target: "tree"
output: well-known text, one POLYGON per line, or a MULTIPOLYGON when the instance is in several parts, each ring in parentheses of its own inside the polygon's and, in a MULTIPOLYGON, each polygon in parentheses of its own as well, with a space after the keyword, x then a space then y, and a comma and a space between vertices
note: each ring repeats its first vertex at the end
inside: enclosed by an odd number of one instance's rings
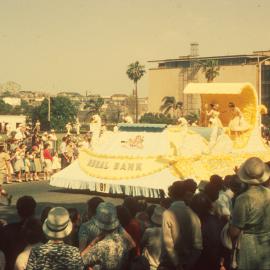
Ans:
POLYGON ((131 115, 133 119, 135 119, 136 111, 136 99, 134 95, 130 95, 130 97, 129 95, 126 101, 127 110, 129 115, 131 115))
POLYGON ((136 101, 135 112, 135 121, 137 124, 138 120, 138 95, 137 84, 138 82, 144 74, 145 72, 145 68, 142 64, 141 66, 137 60, 136 62, 132 63, 129 65, 127 70, 126 73, 128 75, 129 79, 133 81, 134 82, 135 90, 135 97, 136 101))
POLYGON ((140 122, 143 123, 160 124, 176 124, 177 120, 176 118, 171 118, 170 114, 164 115, 166 114, 160 113, 155 113, 157 114, 151 113, 146 113, 140 118, 140 122))
POLYGON ((0 114, 4 115, 13 114, 13 107, 9 104, 5 103, 1 98, 0 100, 0 114))
POLYGON ((96 99, 91 99, 87 101, 84 107, 84 109, 87 109, 91 115, 95 114, 99 114, 102 106, 103 106, 104 102, 104 99, 99 97, 96 99))
POLYGON ((114 103, 110 103, 107 108, 106 111, 106 121, 109 123, 119 123, 121 120, 124 110, 123 106, 112 104, 114 103))
POLYGON ((40 106, 34 108, 33 110, 32 117, 32 121, 33 123, 39 120, 41 124, 41 129, 46 130, 50 128, 63 131, 65 129, 65 125, 69 122, 75 122, 75 120, 77 116, 78 111, 78 107, 73 103, 71 101, 68 97, 60 96, 56 96, 58 97, 50 98, 51 106, 50 104, 51 109, 51 113, 50 122, 48 120, 48 99, 44 99, 44 100, 40 106))
POLYGON ((213 82, 213 81, 219 74, 219 72, 220 68, 217 60, 213 60, 209 59, 202 63, 202 68, 208 83, 213 82))
POLYGON ((179 116, 180 115, 175 112, 180 111, 181 115, 183 114, 183 102, 179 101, 176 101, 175 97, 171 96, 165 96, 162 100, 163 104, 161 105, 160 110, 161 111, 166 115, 171 111, 172 111, 173 117, 179 116))

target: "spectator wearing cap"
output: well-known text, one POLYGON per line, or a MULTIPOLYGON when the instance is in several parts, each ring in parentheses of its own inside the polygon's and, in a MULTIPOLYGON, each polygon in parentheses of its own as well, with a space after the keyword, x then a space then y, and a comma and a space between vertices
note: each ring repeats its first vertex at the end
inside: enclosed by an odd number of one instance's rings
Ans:
POLYGON ((236 199, 232 215, 232 219, 229 231, 234 247, 240 234, 242 234, 240 240, 240 249, 238 259, 238 270, 270 269, 270 256, 269 258, 270 248, 270 190, 262 185, 270 178, 270 168, 260 159, 256 157, 253 157, 246 160, 241 166, 237 172, 237 174, 242 182, 248 185, 247 190, 238 196, 236 199))
POLYGON ((54 270, 70 270, 79 269, 83 270, 84 268, 80 254, 78 248, 66 244, 62 241, 66 237, 71 233, 72 229, 72 223, 69 217, 69 213, 65 208, 61 207, 55 207, 50 210, 48 217, 43 224, 43 231, 49 240, 47 243, 33 248, 30 255, 27 266, 26 270, 43 270, 47 269, 54 270))
POLYGON ((88 221, 82 223, 79 229, 79 235, 78 233, 79 243, 79 247, 80 251, 84 250, 90 242, 91 243, 101 232, 101 231, 94 221, 94 217, 96 213, 96 209, 100 203, 105 202, 99 197, 94 197, 87 201, 88 209, 88 221))
POLYGON ((162 248, 160 260, 160 267, 166 268, 171 270, 178 269, 191 269, 198 259, 201 253, 202 247, 201 222, 196 214, 185 204, 184 200, 186 196, 185 183, 184 181, 175 181, 169 189, 169 195, 173 201, 169 209, 165 210, 163 214, 162 231, 162 248))
POLYGON ((119 230, 120 224, 117 215, 116 209, 114 205, 108 202, 101 202, 97 208, 96 213, 94 217, 94 221, 96 225, 101 231, 98 237, 91 242, 81 254, 83 259, 84 264, 89 267, 93 267, 98 265, 102 269, 111 270, 120 269, 124 266, 127 261, 130 250, 135 247, 134 241, 132 239, 124 230, 119 230))
POLYGON ((30 196, 23 196, 18 199, 16 205, 18 215, 20 218, 20 222, 11 223, 5 226, 4 227, 2 236, 0 236, 0 241, 3 241, 3 250, 5 254, 6 258, 6 270, 13 270, 14 268, 15 261, 19 253, 23 251, 27 244, 23 234, 22 233, 22 229, 24 224, 27 219, 33 217, 35 214, 36 205, 36 201, 30 196))
POLYGON ((162 232, 161 228, 162 222, 162 215, 165 210, 166 209, 160 206, 156 206, 153 213, 151 217, 152 227, 146 229, 143 235, 141 245, 143 249, 142 254, 148 261, 150 265, 150 269, 152 270, 156 270, 159 265, 160 261, 159 262, 161 251, 161 236, 162 232))

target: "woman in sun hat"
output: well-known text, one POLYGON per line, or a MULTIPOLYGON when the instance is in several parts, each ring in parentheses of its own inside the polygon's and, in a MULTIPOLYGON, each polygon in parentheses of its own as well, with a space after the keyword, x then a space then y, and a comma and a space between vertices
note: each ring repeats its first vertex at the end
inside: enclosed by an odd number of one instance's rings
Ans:
POLYGON ((65 208, 61 207, 55 207, 49 211, 47 219, 44 221, 42 229, 49 241, 45 244, 38 247, 33 248, 30 255, 27 266, 27 270, 33 269, 34 270, 49 270, 84 269, 83 263, 78 248, 65 244, 62 240, 66 237, 71 233, 72 229, 72 223, 69 217, 69 213, 65 208))
POLYGON ((238 257, 238 270, 261 269, 270 269, 270 256, 269 258, 270 248, 270 190, 262 185, 270 178, 270 168, 260 159, 256 157, 253 157, 246 160, 240 167, 237 173, 241 182, 245 183, 248 187, 247 190, 237 197, 232 214, 232 219, 229 231, 234 247, 240 234, 240 249, 238 257))
POLYGON ((135 247, 135 244, 131 237, 123 230, 119 229, 120 225, 119 221, 117 217, 116 207, 112 204, 108 202, 103 202, 98 205, 94 219, 94 221, 97 227, 101 230, 101 234, 88 245, 85 250, 81 253, 84 264, 91 267, 99 265, 101 269, 112 270, 116 270, 121 269, 128 259, 128 255, 130 250, 135 247))
POLYGON ((159 260, 161 252, 161 235, 162 231, 161 227, 162 223, 162 215, 165 210, 166 209, 159 205, 157 206, 156 206, 153 213, 151 217, 152 227, 146 229, 143 235, 142 241, 142 245, 143 249, 142 254, 149 262, 151 270, 156 270, 159 265, 160 261, 159 260))

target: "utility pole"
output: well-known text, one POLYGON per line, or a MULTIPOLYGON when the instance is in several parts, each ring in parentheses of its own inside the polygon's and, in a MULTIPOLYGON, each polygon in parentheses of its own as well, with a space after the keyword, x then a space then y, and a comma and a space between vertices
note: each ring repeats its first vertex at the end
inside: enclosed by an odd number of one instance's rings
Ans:
POLYGON ((48 96, 48 120, 49 124, 51 120, 51 109, 50 100, 50 96, 48 96))

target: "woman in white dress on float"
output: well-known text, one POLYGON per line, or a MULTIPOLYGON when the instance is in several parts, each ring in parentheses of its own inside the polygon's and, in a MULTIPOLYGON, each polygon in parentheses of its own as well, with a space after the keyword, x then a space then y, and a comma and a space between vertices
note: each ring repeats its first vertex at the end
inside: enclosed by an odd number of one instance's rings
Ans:
POLYGON ((249 129, 249 125, 245 119, 241 111, 233 102, 229 102, 228 106, 229 108, 230 114, 231 112, 232 117, 229 123, 229 127, 230 131, 239 136, 242 133, 248 130, 249 129))

